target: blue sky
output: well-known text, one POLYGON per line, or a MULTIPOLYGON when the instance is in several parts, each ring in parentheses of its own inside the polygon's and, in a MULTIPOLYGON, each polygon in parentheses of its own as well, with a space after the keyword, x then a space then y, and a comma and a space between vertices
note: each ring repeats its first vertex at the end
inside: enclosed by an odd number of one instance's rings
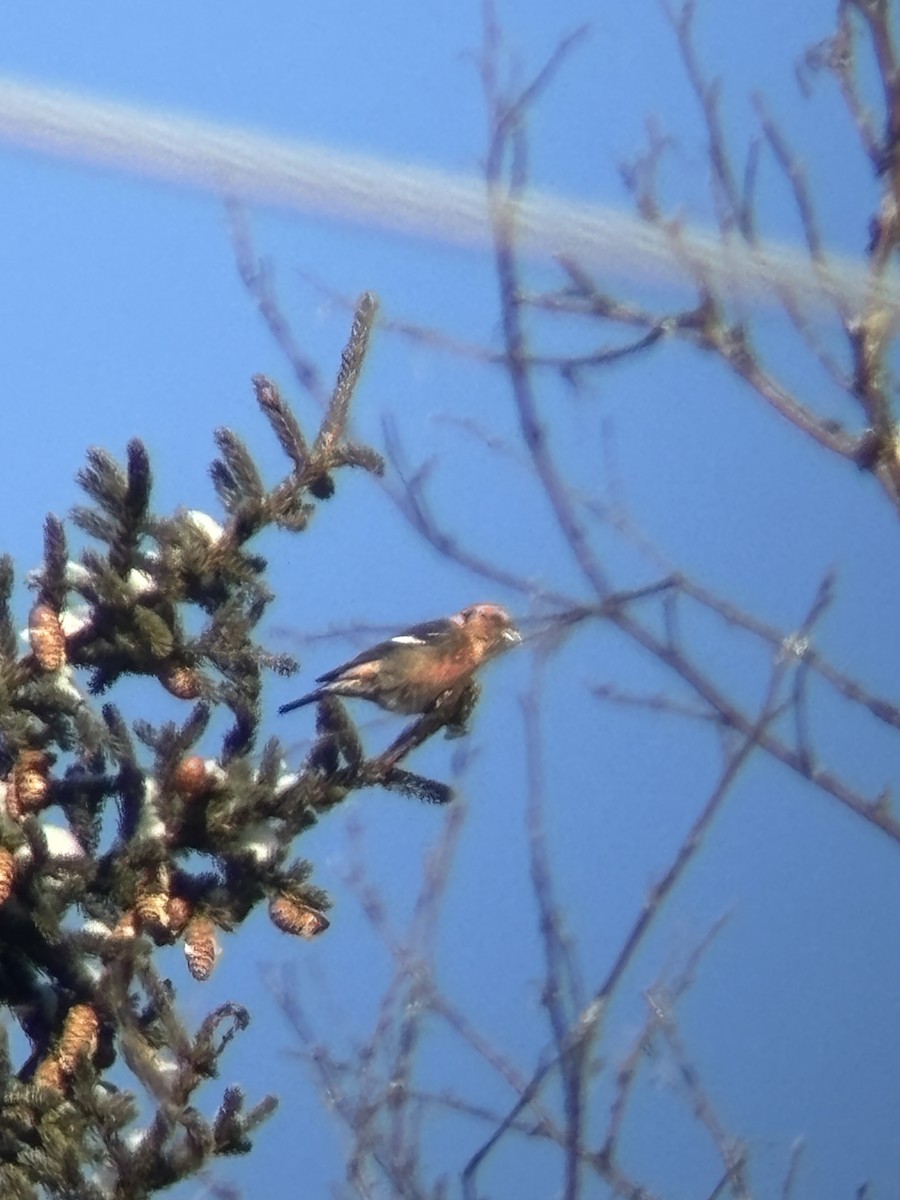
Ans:
MULTIPOLYGON (((731 914, 679 1010, 683 1031, 727 1127, 749 1144, 756 1194, 777 1194, 794 1138, 807 1138, 796 1196, 847 1195, 868 1178, 887 1196, 900 1171, 898 864, 896 846, 772 765, 754 760, 621 989, 600 1051, 607 1063, 626 1050, 646 1011, 641 993, 725 911, 731 914)), ((235 428, 274 477, 283 465, 252 400, 251 374, 273 375, 310 424, 315 417, 237 276, 223 204, 215 197, 5 150, 1 151, 0 364, 8 404, 1 539, 22 572, 39 560, 44 512, 64 513, 79 497, 73 479, 89 444, 120 454, 139 435, 152 453, 159 508, 216 508, 207 474, 215 426, 235 428)), ((676 345, 599 375, 578 394, 544 376, 539 398, 573 485, 606 497, 610 445, 633 516, 666 557, 746 609, 788 630, 800 624, 825 570, 836 568, 839 588, 817 644, 879 694, 896 695, 896 520, 871 481, 805 442, 707 359, 676 345)), ((479 3, 317 5, 205 3, 31 7, 0 12, 0 75, 363 153, 477 174, 485 151, 486 116, 473 59, 482 35, 479 3)), ((186 1010, 197 1018, 225 998, 247 1003, 258 1019, 225 1060, 223 1081, 281 1094, 283 1106, 246 1162, 219 1164, 213 1174, 274 1198, 325 1195, 343 1180, 342 1141, 298 1061, 265 977, 287 965, 323 1036, 344 1039, 351 1057, 372 1020, 390 969, 347 880, 363 829, 368 877, 384 895, 391 923, 402 931, 447 815, 394 796, 364 795, 325 819, 299 846, 336 900, 332 929, 312 945, 294 945, 259 915, 227 942, 211 983, 195 986, 174 954, 171 969, 186 1010)), ((608 627, 579 630, 548 663, 544 713, 549 841, 559 899, 580 945, 588 990, 604 976, 635 913, 703 803, 721 766, 717 745, 696 726, 597 702, 589 688, 609 681, 628 691, 669 689, 667 676, 608 627)), ((573 198, 627 206, 617 164, 640 148, 649 116, 680 138, 663 178, 674 209, 709 220, 702 134, 668 26, 653 0, 618 6, 530 3, 500 7, 509 46, 528 73, 576 25, 593 28, 539 103, 530 126, 534 184, 573 198)), ((412 462, 435 458, 431 492, 437 513, 477 551, 545 587, 585 595, 519 444, 505 378, 475 362, 377 331, 355 405, 356 432, 381 447, 383 417, 394 420, 412 462), (510 453, 497 456, 463 426, 490 432, 510 453)), ((539 1011, 541 959, 528 880, 521 700, 533 677, 525 651, 491 668, 460 787, 467 813, 442 926, 439 979, 449 994, 526 1074, 548 1032, 539 1011)), ((371 478, 345 475, 307 536, 266 540, 279 599, 270 616, 270 644, 300 652, 303 676, 270 684, 271 723, 301 757, 314 720, 308 709, 276 727, 275 708, 352 648, 344 641, 298 642, 298 636, 362 622, 392 628, 490 598, 529 616, 523 601, 472 578, 415 538, 371 478)), ((249 212, 257 252, 268 257, 298 342, 330 381, 349 327, 349 311, 305 281, 312 275, 339 297, 375 290, 387 318, 425 324, 480 345, 500 345, 496 287, 489 255, 277 211, 249 212)), ((861 253, 871 184, 833 91, 822 81, 812 104, 797 97, 793 61, 830 31, 825 5, 768 1, 702 14, 697 40, 711 73, 723 76, 725 125, 740 142, 753 128, 748 92, 760 89, 811 167, 827 245, 843 253, 861 253)), ((664 1195, 707 1196, 717 1179, 714 1155, 691 1123, 664 1056, 645 1073, 624 1149, 635 1175, 664 1195)), ((817 714, 828 763, 874 793, 896 778, 896 747, 837 703, 823 701, 817 714)), ((775 312, 761 314, 760 344, 803 395, 850 418, 847 401, 829 392, 775 312)), ((717 675, 748 703, 761 698, 767 664, 709 621, 707 649, 717 675)), ((431 1086, 480 1087, 501 1110, 511 1097, 436 1029, 422 1068, 431 1086)), ((505 1152, 484 1179, 492 1195, 555 1195, 554 1156, 505 1152)), ((796 242, 798 227, 783 184, 766 167, 760 216, 767 236, 796 242)), ((604 527, 595 545, 621 588, 647 581, 653 571, 604 527)), ((429 1135, 434 1162, 450 1169, 478 1139, 460 1120, 429 1135)), ((416 756, 418 768, 449 779, 460 744, 435 741, 416 756)), ((389 720, 359 712, 373 745, 394 735, 389 720)), ((535 287, 559 282, 545 263, 529 277, 535 287)))

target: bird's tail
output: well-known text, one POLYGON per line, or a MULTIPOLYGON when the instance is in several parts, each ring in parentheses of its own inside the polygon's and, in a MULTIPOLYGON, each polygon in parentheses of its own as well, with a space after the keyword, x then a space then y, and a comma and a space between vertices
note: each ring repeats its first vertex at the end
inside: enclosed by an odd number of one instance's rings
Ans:
POLYGON ((278 710, 279 714, 285 714, 308 704, 315 702, 321 698, 321 694, 320 690, 316 690, 284 705, 280 706, 278 710))

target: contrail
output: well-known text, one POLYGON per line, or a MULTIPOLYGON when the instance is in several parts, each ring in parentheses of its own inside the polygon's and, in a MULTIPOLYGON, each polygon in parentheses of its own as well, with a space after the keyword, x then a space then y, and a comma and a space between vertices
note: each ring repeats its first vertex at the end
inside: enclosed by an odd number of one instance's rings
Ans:
MULTIPOLYGON (((426 167, 342 152, 299 141, 278 139, 251 131, 0 79, 0 144, 266 204, 460 245, 487 246, 492 234, 484 180, 426 167)), ((756 299, 775 299, 780 291, 790 291, 795 300, 823 308, 836 298, 855 309, 874 304, 892 316, 900 316, 900 284, 894 274, 874 283, 864 262, 835 256, 815 269, 804 251, 774 242, 752 250, 736 241, 724 244, 719 235, 689 228, 680 229, 677 239, 629 214, 608 207, 577 202, 537 191, 507 207, 521 250, 536 257, 569 256, 584 266, 655 279, 684 280, 692 270, 703 274, 714 284, 756 299)))

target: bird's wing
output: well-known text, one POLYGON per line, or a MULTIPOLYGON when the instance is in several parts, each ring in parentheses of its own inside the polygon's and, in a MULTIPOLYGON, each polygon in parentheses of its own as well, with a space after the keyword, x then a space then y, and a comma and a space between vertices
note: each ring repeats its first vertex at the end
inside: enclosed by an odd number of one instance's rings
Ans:
POLYGON ((456 628, 448 618, 440 618, 412 626, 394 636, 367 649, 352 659, 317 677, 317 682, 326 683, 334 681, 353 668, 378 660, 403 645, 425 645, 444 636, 450 631, 456 628))

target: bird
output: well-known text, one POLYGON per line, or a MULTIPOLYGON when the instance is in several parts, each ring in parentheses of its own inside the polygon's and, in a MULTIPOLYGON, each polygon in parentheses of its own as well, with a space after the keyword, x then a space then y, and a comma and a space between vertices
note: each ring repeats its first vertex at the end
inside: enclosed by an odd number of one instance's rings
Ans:
POLYGON ((407 715, 427 713, 449 696, 460 696, 478 668, 505 650, 521 643, 522 638, 511 617, 502 606, 479 602, 450 616, 414 625, 317 678, 318 688, 295 700, 280 706, 279 713, 284 714, 329 696, 366 699, 391 712, 407 715))

